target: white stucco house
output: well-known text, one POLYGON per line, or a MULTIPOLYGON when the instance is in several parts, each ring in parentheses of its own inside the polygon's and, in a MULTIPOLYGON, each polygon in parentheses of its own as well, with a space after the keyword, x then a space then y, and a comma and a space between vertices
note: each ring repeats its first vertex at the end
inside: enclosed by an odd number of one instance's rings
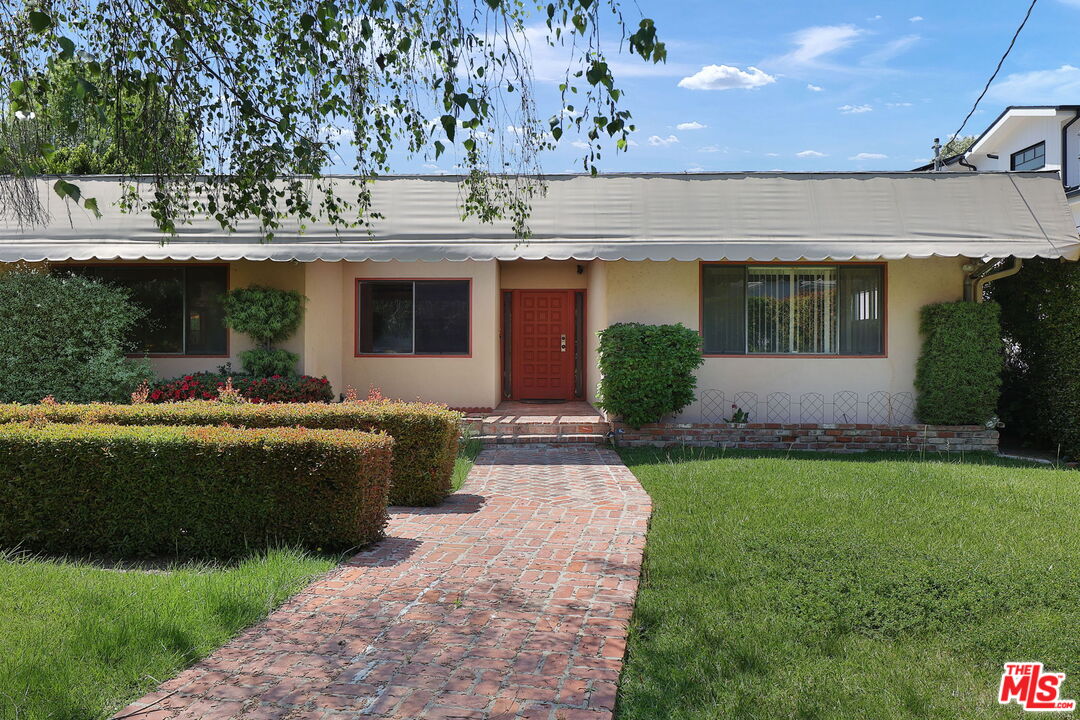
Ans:
MULTIPOLYGON (((1045 105, 1041 106, 1009 106, 980 134, 974 143, 966 152, 942 159, 942 170, 953 172, 969 172, 1053 171, 1058 173, 1070 205, 1076 225, 1080 226, 1080 105, 1045 105)), ((933 170, 933 163, 919 167, 916 171, 933 170)))
MULTIPOLYGON (((565 175, 547 177, 547 193, 533 202, 530 239, 515 237, 509 224, 461 221, 459 178, 444 176, 387 177, 373 183, 374 206, 386 212, 370 229, 351 233, 313 222, 305 229, 282 227, 268 243, 254 220, 226 233, 213 221, 197 221, 164 238, 147 216, 124 214, 116 206, 121 181, 114 177, 73 178, 85 196, 98 198, 103 218, 64 204, 41 181, 50 221, 31 227, 0 219, 0 271, 18 261, 96 274, 146 296, 157 321, 139 341, 161 376, 212 370, 249 347, 247 339, 223 327, 218 297, 229 288, 258 284, 298 290, 308 298, 304 325, 284 346, 300 355, 299 371, 329 378, 335 389, 379 387, 386 396, 437 401, 461 409, 492 409, 513 400, 593 401, 598 380, 596 332, 616 322, 680 323, 701 333, 706 360, 698 374, 699 396, 680 420, 717 423, 736 402, 756 419, 787 422, 912 422, 916 360, 920 352, 919 311, 925 304, 971 298, 995 267, 985 259, 1045 257, 1078 259, 1080 242, 1056 172, 757 173, 565 175)), ((1046 142, 1046 158, 1056 157, 1060 133, 1021 134, 1018 126, 1010 145, 980 144, 976 153, 1009 153, 1032 141, 1046 142)))

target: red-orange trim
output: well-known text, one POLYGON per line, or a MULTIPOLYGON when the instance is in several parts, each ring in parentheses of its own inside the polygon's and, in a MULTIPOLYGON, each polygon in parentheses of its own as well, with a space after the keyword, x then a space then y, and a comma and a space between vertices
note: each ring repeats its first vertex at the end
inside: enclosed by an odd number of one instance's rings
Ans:
MULTIPOLYGON (((94 260, 81 261, 69 260, 68 261, 50 262, 48 266, 67 266, 130 267, 135 266, 147 268, 154 267, 158 268, 193 267, 222 267, 226 269, 226 292, 231 291, 231 264, 227 262, 194 262, 178 261, 170 262, 139 260, 121 262, 94 260)), ((173 359, 231 359, 231 342, 232 330, 226 327, 226 354, 147 353, 127 353, 126 358, 173 359)))
POLYGON ((354 358, 422 358, 467 359, 472 358, 473 340, 473 286, 472 277, 357 277, 354 284, 354 358), (418 281, 441 281, 468 282, 468 352, 464 354, 416 354, 394 353, 361 353, 359 349, 360 327, 359 309, 360 301, 360 294, 359 290, 361 282, 415 282, 418 281))
POLYGON ((842 262, 798 261, 791 262, 779 261, 758 262, 754 261, 733 262, 729 261, 699 261, 699 304, 698 333, 703 339, 703 301, 703 270, 705 265, 759 266, 766 265, 788 266, 799 265, 823 267, 858 266, 876 266, 882 268, 883 288, 882 317, 883 323, 882 353, 866 355, 814 354, 759 354, 755 353, 727 354, 703 353, 704 358, 750 358, 817 359, 880 359, 888 357, 889 319, 888 307, 889 301, 888 274, 888 263, 879 261, 846 261, 842 262))

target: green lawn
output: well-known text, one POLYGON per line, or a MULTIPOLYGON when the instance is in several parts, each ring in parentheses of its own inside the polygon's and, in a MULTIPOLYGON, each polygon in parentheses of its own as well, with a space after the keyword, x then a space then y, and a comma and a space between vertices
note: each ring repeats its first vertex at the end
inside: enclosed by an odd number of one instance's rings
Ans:
POLYGON ((882 719, 895 718, 999 718, 1025 715, 1017 706, 999 707, 995 697, 1005 661, 1038 660, 1050 671, 1067 673, 1062 696, 1080 698, 1080 473, 980 457, 950 462, 882 455, 851 456, 626 450, 620 453, 653 498, 655 509, 619 697, 618 720, 702 718, 882 719))
POLYGON ((216 648, 242 629, 265 616, 268 611, 334 565, 335 560, 282 549, 226 567, 198 564, 181 565, 159 572, 111 570, 85 563, 0 556, 0 718, 71 720, 102 719, 216 648))
POLYGON ((474 439, 468 439, 461 443, 458 456, 456 460, 452 481, 452 491, 455 492, 461 488, 465 481, 469 472, 473 466, 475 459, 483 447, 481 441, 474 439))

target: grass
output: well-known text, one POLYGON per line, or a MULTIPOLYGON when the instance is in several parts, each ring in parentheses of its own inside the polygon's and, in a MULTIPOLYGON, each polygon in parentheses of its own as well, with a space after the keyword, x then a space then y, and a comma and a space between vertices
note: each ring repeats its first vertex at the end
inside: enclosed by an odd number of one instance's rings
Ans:
POLYGON ((1080 474, 982 456, 944 462, 882 454, 857 456, 625 450, 620 453, 654 500, 654 514, 647 542, 643 582, 632 623, 627 660, 620 683, 618 720, 732 718, 849 719, 1021 717, 1019 706, 999 707, 995 697, 1005 661, 1038 660, 1050 671, 1067 673, 1062 697, 1080 699, 1080 545, 1077 541, 1080 474))
POLYGON ((482 444, 479 440, 467 438, 461 443, 452 478, 452 491, 455 492, 461 488, 474 464, 475 459, 482 449, 482 444))
POLYGON ((0 718, 78 720, 106 717, 219 646, 243 628, 253 624, 319 574, 331 568, 336 560, 291 550, 278 550, 249 558, 230 566, 184 563, 161 571, 115 570, 84 562, 0 555, 0 718))

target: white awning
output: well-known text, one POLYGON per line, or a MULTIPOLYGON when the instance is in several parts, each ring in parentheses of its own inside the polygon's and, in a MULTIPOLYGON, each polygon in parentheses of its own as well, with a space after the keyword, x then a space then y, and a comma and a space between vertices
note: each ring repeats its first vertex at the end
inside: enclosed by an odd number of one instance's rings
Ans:
POLYGON ((19 227, 10 221, 0 222, 0 262, 52 260, 194 260, 403 261, 549 259, 604 260, 865 260, 939 256, 1080 258, 1080 240, 1057 173, 774 173, 573 175, 549 177, 547 195, 533 200, 529 240, 516 239, 508 224, 461 221, 459 178, 451 176, 389 177, 374 183, 374 207, 386 217, 373 222, 370 230, 337 231, 325 223, 314 223, 301 233, 296 226, 277 229, 274 241, 266 244, 255 221, 244 221, 235 233, 224 232, 215 221, 200 220, 180 228, 176 236, 164 238, 147 215, 121 213, 115 204, 120 188, 116 177, 77 178, 84 196, 98 198, 102 219, 55 197, 48 182, 41 181, 41 195, 52 216, 43 227, 19 227))

